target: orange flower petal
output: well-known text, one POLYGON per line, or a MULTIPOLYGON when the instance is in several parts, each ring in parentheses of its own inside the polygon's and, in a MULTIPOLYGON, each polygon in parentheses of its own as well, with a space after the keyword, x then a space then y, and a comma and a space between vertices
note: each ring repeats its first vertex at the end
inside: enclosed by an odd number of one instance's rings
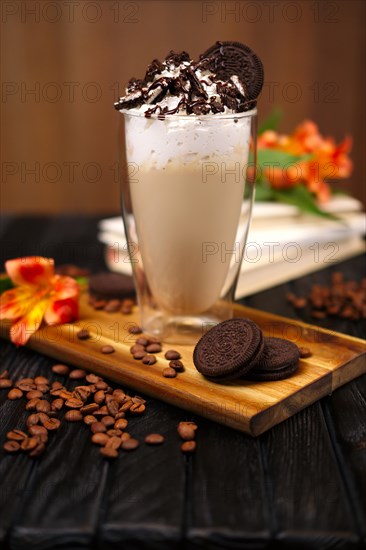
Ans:
POLYGON ((79 316, 79 310, 77 297, 60 300, 56 299, 49 303, 44 317, 46 323, 50 325, 57 324, 62 324, 71 322, 77 320, 79 316))
POLYGON ((17 345, 25 345, 33 333, 34 334, 36 332, 41 324, 43 317, 48 305, 48 300, 45 299, 40 301, 25 315, 20 319, 11 327, 10 332, 10 337, 12 342, 17 345))
POLYGON ((18 258, 5 262, 5 266, 7 273, 12 281, 16 285, 43 285, 48 283, 50 278, 54 275, 54 260, 46 258, 33 256, 33 257, 18 258))
POLYGON ((18 319, 27 313, 27 311, 33 307, 39 300, 39 293, 35 292, 33 287, 22 285, 24 286, 17 287, 4 292, 0 297, 0 319, 7 319, 11 320, 18 319))
POLYGON ((56 275, 52 277, 51 282, 55 295, 55 299, 60 300, 77 297, 79 294, 79 286, 75 279, 67 276, 56 275))

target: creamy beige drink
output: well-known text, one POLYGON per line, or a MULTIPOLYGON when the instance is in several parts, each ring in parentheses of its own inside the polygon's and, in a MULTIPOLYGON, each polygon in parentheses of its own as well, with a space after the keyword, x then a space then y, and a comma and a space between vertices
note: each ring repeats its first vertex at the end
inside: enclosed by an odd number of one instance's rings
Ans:
POLYGON ((171 117, 163 121, 130 115, 126 123, 127 159, 137 167, 130 188, 137 235, 142 259, 148 283, 159 307, 176 314, 195 314, 208 310, 220 297, 232 260, 239 262, 240 253, 236 246, 236 236, 243 198, 250 132, 250 120, 249 116, 207 118, 203 120, 180 117, 171 117))
POLYGON ((144 330, 170 341, 180 342, 196 340, 205 326, 228 318, 233 314, 231 305, 249 226, 254 186, 250 184, 244 195, 250 146, 255 158, 255 128, 256 100, 263 83, 263 69, 260 60, 247 46, 233 42, 218 42, 195 61, 185 52, 178 53, 170 52, 163 62, 155 59, 150 64, 143 79, 132 78, 127 85, 126 93, 114 106, 123 113, 127 163, 132 170, 122 183, 123 216, 140 308, 140 319, 144 330))

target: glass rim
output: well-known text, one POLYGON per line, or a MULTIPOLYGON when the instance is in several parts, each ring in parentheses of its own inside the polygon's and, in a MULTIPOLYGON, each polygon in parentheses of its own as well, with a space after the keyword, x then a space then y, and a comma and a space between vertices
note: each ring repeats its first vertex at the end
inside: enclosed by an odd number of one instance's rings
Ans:
POLYGON ((197 115, 177 114, 169 114, 162 118, 158 117, 162 115, 154 114, 148 117, 145 117, 145 112, 137 112, 132 109, 123 109, 117 111, 123 115, 126 115, 131 117, 144 118, 147 120, 159 120, 163 122, 170 120, 200 120, 211 121, 220 119, 224 119, 228 120, 248 117, 251 118, 257 114, 257 109, 256 107, 248 111, 240 112, 236 113, 216 114, 197 115))

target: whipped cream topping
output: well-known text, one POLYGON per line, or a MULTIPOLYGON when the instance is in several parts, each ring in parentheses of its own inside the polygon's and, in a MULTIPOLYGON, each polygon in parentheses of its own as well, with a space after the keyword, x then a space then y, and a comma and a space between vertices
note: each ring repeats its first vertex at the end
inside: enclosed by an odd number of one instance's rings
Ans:
POLYGON ((229 114, 244 112, 253 109, 256 104, 256 99, 249 99, 246 84, 239 75, 233 75, 225 81, 219 78, 215 71, 216 57, 212 56, 205 57, 201 56, 198 61, 194 61, 187 52, 176 53, 171 51, 162 63, 155 58, 148 66, 144 79, 132 78, 128 83, 125 93, 114 105, 118 111, 131 110, 142 113, 148 118, 154 115, 163 119, 167 115, 179 114, 186 115, 229 114))

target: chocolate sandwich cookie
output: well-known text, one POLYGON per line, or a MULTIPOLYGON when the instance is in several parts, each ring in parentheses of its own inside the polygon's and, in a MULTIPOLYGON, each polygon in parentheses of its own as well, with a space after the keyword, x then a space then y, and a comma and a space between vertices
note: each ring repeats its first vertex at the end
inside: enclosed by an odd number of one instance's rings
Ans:
POLYGON ((262 353, 264 340, 261 329, 250 319, 242 318, 235 318, 220 323, 203 335, 196 345, 193 354, 193 361, 198 371, 206 377, 216 381, 221 381, 230 380, 241 377, 256 365, 262 353))
POLYGON ((201 58, 210 60, 207 67, 215 73, 217 77, 224 81, 227 81, 235 77, 239 80, 233 79, 233 83, 247 100, 255 100, 259 95, 262 89, 264 81, 264 71, 262 63, 258 56, 246 45, 238 42, 228 41, 224 42, 218 42, 203 53, 201 58))
POLYGON ((102 272, 89 277, 89 291, 92 296, 98 299, 103 299, 107 300, 117 298, 115 299, 123 298, 127 296, 133 295, 135 291, 132 277, 126 275, 106 272, 102 272))
POLYGON ((264 349, 260 361, 250 371, 245 374, 244 378, 250 380, 267 381, 282 380, 292 375, 298 369, 300 354, 298 347, 291 341, 280 338, 272 337, 264 338, 264 349))

